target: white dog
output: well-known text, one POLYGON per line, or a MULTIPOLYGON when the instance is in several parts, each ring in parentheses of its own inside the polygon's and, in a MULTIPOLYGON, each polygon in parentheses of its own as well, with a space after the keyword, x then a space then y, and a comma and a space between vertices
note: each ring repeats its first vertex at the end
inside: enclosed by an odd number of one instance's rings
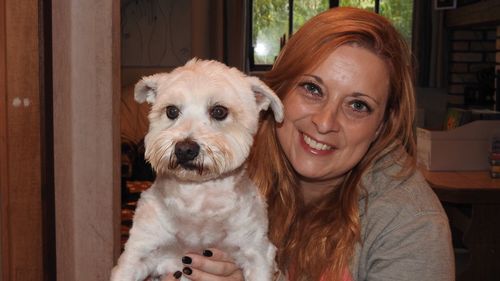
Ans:
POLYGON ((162 73, 143 78, 135 87, 135 97, 138 102, 148 101, 153 106, 149 115, 150 127, 145 139, 146 157, 158 175, 151 188, 142 193, 134 218, 129 240, 111 276, 111 281, 142 281, 148 276, 158 277, 168 272, 172 273, 183 269, 181 258, 188 252, 200 252, 209 247, 215 247, 230 253, 236 262, 243 270, 245 280, 256 281, 271 280, 276 269, 274 260, 276 248, 267 238, 268 224, 266 205, 256 187, 247 176, 244 163, 249 153, 259 122, 259 113, 270 106, 278 123, 283 119, 283 105, 275 93, 256 77, 247 76, 234 68, 230 68, 219 62, 194 59, 169 73, 162 73))

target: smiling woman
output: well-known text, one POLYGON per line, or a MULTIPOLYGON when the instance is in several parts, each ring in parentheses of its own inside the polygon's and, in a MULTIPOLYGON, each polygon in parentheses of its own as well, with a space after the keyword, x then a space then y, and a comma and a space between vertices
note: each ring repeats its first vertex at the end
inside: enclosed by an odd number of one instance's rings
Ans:
POLYGON ((279 249, 277 260, 281 271, 291 280, 454 280, 454 261, 447 218, 437 198, 415 167, 415 148, 413 130, 415 107, 410 54, 405 40, 388 20, 374 13, 355 8, 335 8, 314 17, 293 35, 284 47, 271 70, 263 78, 284 102, 285 118, 283 124, 276 124, 268 115, 263 121, 249 161, 249 170, 268 199, 270 222, 270 236, 279 249))

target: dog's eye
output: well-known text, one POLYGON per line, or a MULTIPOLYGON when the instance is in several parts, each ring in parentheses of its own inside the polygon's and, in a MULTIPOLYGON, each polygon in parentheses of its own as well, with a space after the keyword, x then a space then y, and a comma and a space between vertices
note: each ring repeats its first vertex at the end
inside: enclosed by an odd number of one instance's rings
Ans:
POLYGON ((166 114, 169 119, 176 119, 179 115, 180 111, 179 110, 176 106, 167 106, 166 109, 166 114))
POLYGON ((215 106, 210 109, 210 116, 215 119, 219 121, 220 121, 224 120, 227 116, 228 114, 228 110, 226 107, 218 105, 215 106))

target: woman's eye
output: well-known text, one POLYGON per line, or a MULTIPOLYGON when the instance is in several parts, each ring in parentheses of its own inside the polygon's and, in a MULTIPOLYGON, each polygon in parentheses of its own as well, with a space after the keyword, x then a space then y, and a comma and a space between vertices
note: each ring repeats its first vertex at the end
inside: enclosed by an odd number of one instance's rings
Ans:
POLYGON ((366 103, 365 103, 361 101, 353 101, 351 104, 352 109, 358 112, 371 112, 371 110, 366 103))
POLYGON ((179 108, 178 108, 175 106, 171 105, 166 107, 166 114, 169 119, 173 120, 177 118, 179 116, 180 112, 179 108))
POLYGON ((319 96, 322 94, 321 89, 320 87, 313 83, 307 82, 303 83, 301 85, 307 92, 317 96, 319 96))
POLYGON ((217 106, 212 107, 209 112, 210 116, 216 120, 221 121, 225 119, 228 115, 228 110, 226 107, 219 105, 215 105, 217 106))

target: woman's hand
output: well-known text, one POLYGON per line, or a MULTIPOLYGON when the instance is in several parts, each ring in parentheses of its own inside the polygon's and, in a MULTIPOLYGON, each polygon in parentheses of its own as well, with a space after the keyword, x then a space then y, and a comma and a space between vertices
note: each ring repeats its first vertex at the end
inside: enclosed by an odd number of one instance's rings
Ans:
POLYGON ((216 249, 210 249, 205 251, 201 254, 189 253, 181 259, 185 267, 180 271, 168 274, 162 281, 175 281, 179 279, 181 275, 184 275, 193 281, 244 281, 242 270, 238 267, 227 253, 216 249))

